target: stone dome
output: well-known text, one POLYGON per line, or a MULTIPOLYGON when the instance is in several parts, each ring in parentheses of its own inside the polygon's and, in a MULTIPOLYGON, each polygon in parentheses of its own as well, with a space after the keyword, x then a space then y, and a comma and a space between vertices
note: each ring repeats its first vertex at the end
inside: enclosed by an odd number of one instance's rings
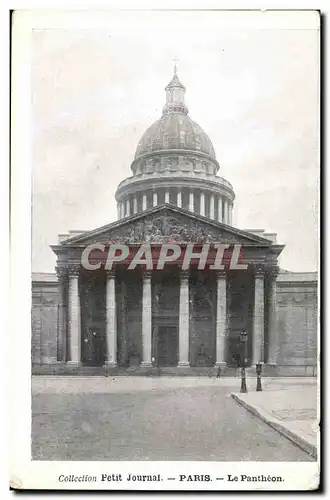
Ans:
POLYGON ((151 125, 143 135, 138 144, 135 155, 135 159, 145 154, 157 151, 182 150, 197 151, 206 154, 215 160, 215 152, 212 143, 208 136, 199 125, 192 120, 182 111, 173 111, 163 115, 162 117, 151 125))
POLYGON ((188 109, 185 103, 185 88, 178 78, 175 65, 174 74, 170 82, 165 88, 166 94, 166 102, 163 111, 162 117, 151 125, 143 135, 138 144, 134 159, 136 159, 146 154, 176 150, 187 150, 185 151, 204 153, 215 161, 215 152, 210 139, 200 126, 188 117, 188 109))
POLYGON ((116 197, 119 219, 147 210, 158 205, 170 204, 218 221, 231 226, 233 204, 235 196, 232 185, 225 179, 217 175, 220 168, 211 140, 201 127, 188 116, 188 109, 185 103, 185 87, 179 80, 175 65, 173 77, 165 89, 166 93, 166 100, 161 117, 150 126, 143 135, 138 144, 134 158, 131 164, 131 170, 133 175, 123 180, 119 185, 116 192, 116 197))

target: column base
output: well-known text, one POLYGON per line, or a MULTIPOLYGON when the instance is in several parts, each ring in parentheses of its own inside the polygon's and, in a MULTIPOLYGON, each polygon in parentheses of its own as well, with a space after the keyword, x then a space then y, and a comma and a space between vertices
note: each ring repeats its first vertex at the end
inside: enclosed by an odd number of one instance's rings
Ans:
POLYGON ((151 361, 143 361, 140 363, 140 367, 144 368, 148 368, 153 366, 152 365, 151 361))
POLYGON ((182 362, 178 362, 176 369, 178 375, 181 376, 189 376, 194 375, 194 373, 191 367, 189 362, 185 361, 180 361, 182 362))
POLYGON ((66 361, 66 363, 68 366, 75 367, 75 366, 78 367, 82 365, 82 362, 80 361, 73 361, 69 360, 71 361, 66 361))
POLYGON ((105 361, 104 366, 106 368, 113 368, 117 367, 117 362, 113 361, 105 361))
POLYGON ((190 367, 190 363, 187 361, 182 361, 178 362, 177 368, 178 367, 182 367, 187 368, 185 367, 190 367))

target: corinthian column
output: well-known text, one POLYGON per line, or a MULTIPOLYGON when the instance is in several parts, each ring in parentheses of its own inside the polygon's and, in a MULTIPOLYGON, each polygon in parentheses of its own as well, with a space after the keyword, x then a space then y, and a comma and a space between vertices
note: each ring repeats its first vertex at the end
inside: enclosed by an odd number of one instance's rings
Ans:
POLYGON ((180 276, 180 293, 179 316, 179 361, 178 366, 189 366, 189 278, 188 271, 181 271, 180 276))
POLYGON ((228 200, 227 202, 226 209, 227 207, 226 214, 226 218, 227 222, 226 222, 229 226, 230 224, 230 205, 228 200))
POLYGON ((217 271, 217 301, 216 324, 216 365, 226 365, 226 328, 227 306, 226 278, 226 271, 217 271))
POLYGON ((144 212, 147 208, 147 198, 146 194, 143 194, 142 201, 142 209, 144 212))
POLYGON ((151 284, 151 271, 145 271, 143 276, 142 317, 142 355, 143 357, 141 365, 144 366, 151 366, 151 359, 152 337, 152 307, 151 284))
POLYGON ((170 190, 166 190, 165 193, 165 203, 169 203, 170 202, 169 191, 170 190))
POLYGON ((233 206, 234 205, 230 204, 228 214, 229 219, 228 222, 229 225, 232 225, 232 214, 233 206))
POLYGON ((189 193, 189 210, 192 212, 194 212, 194 193, 195 192, 191 191, 189 193))
POLYGON ((106 273, 106 354, 107 352, 106 361, 107 366, 117 366, 117 316, 116 305, 115 282, 115 270, 107 270, 106 273))
POLYGON ((277 360, 278 344, 277 328, 276 313, 276 280, 278 273, 279 268, 277 266, 269 269, 268 272, 269 279, 268 296, 268 302, 269 306, 268 311, 268 356, 267 363, 269 364, 276 365, 277 360))
POLYGON ((205 196, 204 192, 201 192, 200 197, 200 215, 206 216, 205 215, 205 196))
POLYGON ((126 216, 130 216, 130 201, 128 198, 126 201, 126 216))
POLYGON ((223 212, 223 222, 226 224, 228 224, 228 203, 227 199, 224 199, 223 210, 224 214, 223 212))
POLYGON ((181 208, 182 206, 182 193, 180 189, 177 193, 177 206, 181 208))
POLYGON ((136 214, 137 212, 137 199, 136 195, 133 199, 133 213, 136 214))
POLYGON ((218 221, 222 223, 223 221, 223 215, 222 202, 222 198, 223 197, 219 196, 218 201, 218 221))
POLYGON ((68 323, 69 331, 70 359, 69 363, 78 364, 81 362, 81 320, 80 315, 81 313, 80 308, 79 285, 79 281, 80 265, 68 265, 69 279, 69 295, 68 299, 69 307, 69 319, 68 323))
POLYGON ((253 321, 253 355, 252 364, 263 363, 264 361, 264 266, 255 266, 255 293, 253 321))
POLYGON ((213 219, 214 219, 215 206, 214 205, 214 195, 211 195, 210 198, 210 218, 213 219))
POLYGON ((67 361, 67 319, 68 305, 66 299, 66 294, 68 279, 68 275, 66 267, 57 267, 56 270, 58 278, 59 305, 58 324, 57 354, 57 359, 60 361, 67 361))

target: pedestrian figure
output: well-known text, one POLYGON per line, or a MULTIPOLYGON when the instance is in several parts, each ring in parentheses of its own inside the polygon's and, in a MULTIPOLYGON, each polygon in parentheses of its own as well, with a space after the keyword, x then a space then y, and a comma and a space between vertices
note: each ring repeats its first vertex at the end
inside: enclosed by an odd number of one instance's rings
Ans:
POLYGON ((220 378, 221 372, 221 368, 219 364, 218 366, 217 373, 216 377, 219 378, 220 378))

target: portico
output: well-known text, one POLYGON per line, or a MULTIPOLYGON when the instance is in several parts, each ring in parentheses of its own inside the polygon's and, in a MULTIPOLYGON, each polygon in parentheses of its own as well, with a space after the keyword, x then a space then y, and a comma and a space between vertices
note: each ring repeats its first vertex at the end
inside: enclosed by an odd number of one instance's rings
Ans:
POLYGON ((274 362, 276 358, 276 344, 274 294, 274 282, 277 268, 276 259, 282 248, 268 240, 224 226, 216 221, 209 223, 181 208, 165 205, 108 226, 64 241, 53 249, 58 255, 57 271, 59 276, 60 314, 58 342, 60 360, 69 365, 106 365, 109 369, 128 368, 144 369, 150 367, 153 356, 159 366, 181 369, 216 366, 234 366, 239 347, 239 332, 244 329, 248 332, 249 364, 274 362), (178 241, 183 249, 190 242, 195 242, 197 248, 202 233, 204 242, 215 243, 241 244, 248 269, 232 270, 225 264, 223 270, 212 270, 213 261, 208 260, 204 269, 198 270, 198 259, 193 260, 189 269, 182 269, 182 259, 168 263, 160 271, 155 264, 151 270, 140 264, 134 269, 128 270, 129 261, 117 262, 110 271, 102 265, 97 271, 85 269, 81 263, 81 255, 86 245, 96 241, 106 244, 110 241, 126 241, 133 249, 137 241, 142 242, 148 240, 148 231, 156 236, 152 242, 153 262, 159 253, 160 244, 166 241, 178 241), (188 220, 193 231, 187 233, 188 220))

